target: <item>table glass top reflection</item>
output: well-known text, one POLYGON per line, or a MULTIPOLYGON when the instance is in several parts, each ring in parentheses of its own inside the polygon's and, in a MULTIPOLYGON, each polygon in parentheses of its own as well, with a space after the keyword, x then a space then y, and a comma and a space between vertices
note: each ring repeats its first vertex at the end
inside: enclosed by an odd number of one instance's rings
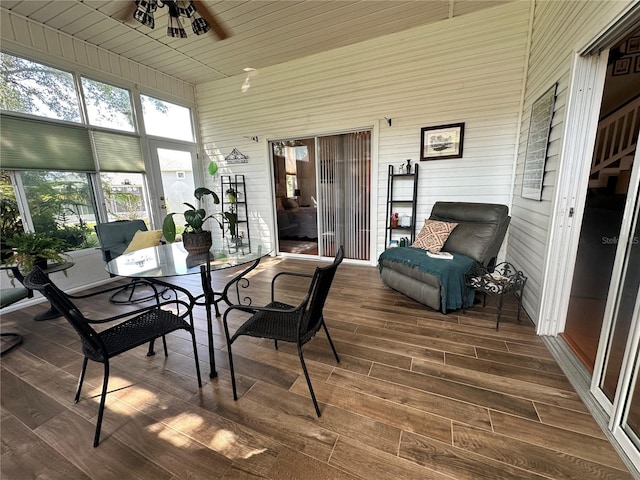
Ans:
POLYGON ((195 274, 200 272, 200 266, 209 262, 211 270, 220 270, 237 266, 252 262, 269 254, 271 250, 263 245, 252 241, 251 250, 247 247, 236 250, 218 249, 212 248, 209 252, 201 254, 190 254, 185 251, 182 243, 177 242, 143 249, 122 255, 107 263, 106 270, 113 275, 128 277, 145 278, 155 278, 195 274))

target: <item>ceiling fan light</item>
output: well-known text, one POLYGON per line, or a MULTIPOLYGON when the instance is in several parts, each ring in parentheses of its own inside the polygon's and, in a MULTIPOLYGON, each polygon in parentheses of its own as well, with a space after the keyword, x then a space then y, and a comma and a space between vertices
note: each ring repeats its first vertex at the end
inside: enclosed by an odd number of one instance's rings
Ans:
POLYGON ((193 32, 197 35, 203 34, 209 31, 210 27, 204 18, 200 17, 198 13, 196 12, 193 19, 191 24, 193 32))
POLYGON ((153 29, 155 24, 154 19, 154 13, 157 8, 157 4, 156 0, 136 0, 135 2, 137 6, 136 10, 134 11, 133 18, 143 24, 153 29))
POLYGON ((187 34, 179 18, 171 15, 169 17, 169 22, 167 28, 167 35, 174 38, 187 38, 187 34))

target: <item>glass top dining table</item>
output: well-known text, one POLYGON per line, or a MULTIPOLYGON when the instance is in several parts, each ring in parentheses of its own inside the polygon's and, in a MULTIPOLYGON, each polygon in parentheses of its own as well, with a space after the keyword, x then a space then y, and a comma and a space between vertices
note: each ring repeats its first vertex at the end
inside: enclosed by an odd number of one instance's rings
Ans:
POLYGON ((187 275, 201 273, 201 265, 206 267, 207 262, 211 271, 226 269, 248 264, 260 259, 269 254, 271 250, 253 241, 250 249, 246 247, 233 251, 226 249, 217 249, 213 248, 208 252, 201 254, 190 254, 184 248, 182 243, 176 242, 150 247, 125 254, 113 259, 106 264, 106 270, 113 275, 138 278, 158 278, 187 275))
MULTIPOLYGON (((230 305, 229 292, 234 285, 238 302, 240 303, 239 287, 248 288, 249 282, 245 275, 256 267, 262 258, 270 254, 271 249, 262 244, 252 241, 250 246, 243 246, 231 249, 224 248, 220 249, 213 248, 208 252, 197 254, 189 254, 180 242, 159 245, 124 254, 106 263, 106 270, 113 275, 148 280, 168 288, 176 292, 180 291, 188 298, 192 307, 198 305, 206 307, 208 343, 210 362, 210 378, 215 378, 217 374, 215 367, 211 305, 215 307, 216 316, 220 316, 218 304, 223 301, 230 305), (170 283, 166 278, 200 273, 203 293, 197 296, 192 295, 188 290, 170 283), (242 266, 242 270, 229 281, 221 292, 213 291, 210 273, 242 266)), ((250 301, 249 297, 243 296, 244 301, 250 301)))

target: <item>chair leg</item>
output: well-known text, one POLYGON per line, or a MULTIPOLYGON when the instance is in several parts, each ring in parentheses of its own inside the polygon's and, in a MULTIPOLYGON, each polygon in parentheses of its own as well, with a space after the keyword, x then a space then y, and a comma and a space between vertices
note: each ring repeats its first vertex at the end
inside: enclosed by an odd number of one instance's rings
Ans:
POLYGON ((154 346, 155 339, 154 339, 149 342, 149 348, 147 353, 146 356, 153 356, 155 355, 154 346))
POLYGON ((226 320, 226 312, 225 317, 223 323, 227 344, 227 348, 229 360, 229 365, 232 383, 232 388, 234 401, 237 400, 237 393, 234 368, 231 345, 233 343, 229 334, 229 329, 226 320))
POLYGON ((75 403, 78 403, 80 396, 84 378, 86 372, 86 368, 88 363, 88 358, 84 356, 81 372, 79 378, 78 384, 74 400, 75 403))
POLYGON ((340 363, 340 360, 328 330, 325 323, 323 318, 322 323, 322 325, 332 350, 335 358, 336 358, 337 363, 340 363))
POLYGON ((167 345, 166 341, 166 337, 164 334, 162 337, 163 346, 165 357, 169 356, 168 355, 167 345))
POLYGON ((231 345, 231 341, 228 341, 227 346, 229 361, 229 365, 232 383, 232 388, 234 401, 237 400, 237 392, 236 385, 234 368, 233 361, 231 345))
POLYGON ((100 434, 101 430, 101 426, 104 412, 104 408, 106 399, 108 383, 109 371, 109 364, 108 360, 105 360, 104 367, 104 371, 103 386, 101 396, 97 421, 93 447, 97 447, 99 443, 100 434))
POLYGON ((298 353, 301 363, 303 370, 308 386, 314 405, 317 416, 321 418, 321 413, 319 408, 311 382, 302 353, 302 347, 298 343, 298 353))
POLYGON ((279 341, 275 340, 274 341, 275 350, 278 350, 278 342, 279 341))
POLYGON ((190 332, 192 340, 196 370, 197 375, 198 385, 201 389, 202 386, 201 375, 198 354, 197 349, 197 345, 195 335, 195 331, 193 327, 193 318, 191 318, 191 322, 192 328, 191 326, 190 332))
POLYGON ((522 295, 523 291, 521 290, 520 289, 519 295, 516 295, 518 300, 517 323, 520 324, 520 321, 521 323, 520 317, 522 305, 522 295))
POLYGON ((499 297, 498 304, 497 319, 496 326, 496 330, 498 330, 501 317, 502 310, 503 304, 503 296, 505 296, 501 294, 497 296, 499 297))

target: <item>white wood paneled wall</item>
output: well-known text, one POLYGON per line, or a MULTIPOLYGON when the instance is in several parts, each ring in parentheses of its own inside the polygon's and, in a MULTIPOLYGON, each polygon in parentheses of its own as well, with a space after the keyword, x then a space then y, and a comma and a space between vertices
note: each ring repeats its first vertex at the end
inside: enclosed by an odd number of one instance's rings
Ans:
POLYGON ((409 158, 415 163, 419 162, 420 130, 423 126, 466 122, 463 159, 421 162, 417 219, 420 226, 437 200, 510 203, 513 169, 526 54, 529 14, 529 2, 516 2, 442 22, 438 25, 422 27, 260 70, 248 92, 241 93, 242 76, 197 85, 197 96, 203 143, 217 152, 218 162, 235 147, 250 157, 249 163, 221 168, 225 171, 246 174, 253 232, 269 240, 273 238, 273 202, 267 140, 373 128, 374 208, 378 209, 372 223, 377 244, 371 257, 373 263, 384 247, 386 176, 389 164, 397 165, 409 158), (392 118, 392 126, 388 125, 384 117, 392 118))
POLYGON ((29 59, 42 62, 62 69, 73 70, 106 82, 111 82, 119 86, 132 89, 134 85, 147 93, 161 92, 164 99, 169 100, 174 99, 193 104, 195 99, 195 86, 154 70, 98 47, 94 46, 31 20, 8 11, 3 10, 0 27, 1 49, 6 52, 24 56, 29 59))
POLYGON ((577 2, 537 1, 535 6, 530 55, 520 138, 512 208, 512 216, 506 257, 529 276, 523 302, 527 312, 537 324, 539 314, 542 289, 546 278, 545 265, 548 252, 549 231, 557 187, 559 183, 558 175, 566 120, 566 108, 569 96, 569 86, 573 55, 582 48, 626 8, 629 2, 621 1, 577 2), (531 107, 537 98, 557 81, 558 87, 544 177, 541 201, 521 198, 522 181, 531 107))

